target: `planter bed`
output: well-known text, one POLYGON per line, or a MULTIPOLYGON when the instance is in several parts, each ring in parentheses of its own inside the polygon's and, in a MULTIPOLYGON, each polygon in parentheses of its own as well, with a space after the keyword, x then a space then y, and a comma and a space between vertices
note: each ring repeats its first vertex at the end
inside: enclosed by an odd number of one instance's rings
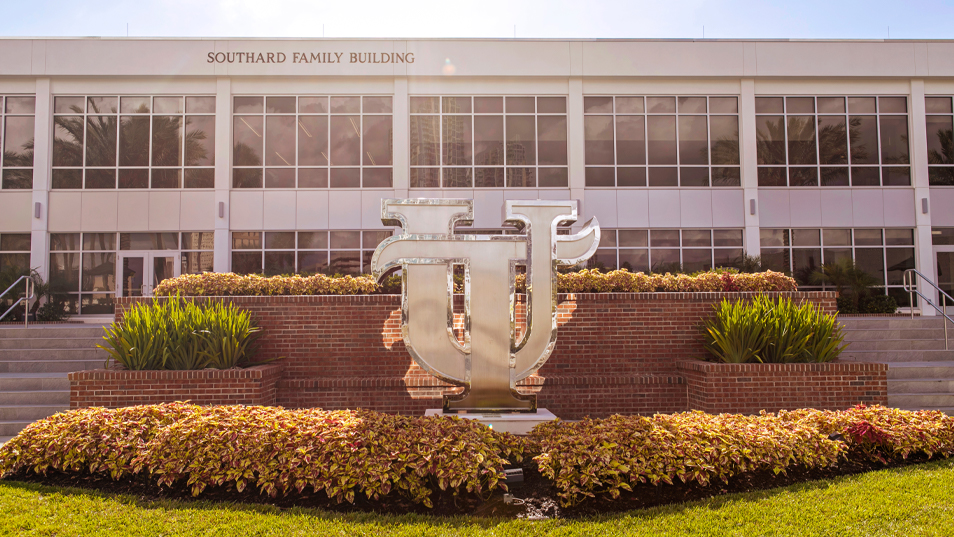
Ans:
POLYGON ((678 374, 685 378, 688 394, 688 408, 709 413, 731 413, 754 414, 764 410, 770 412, 789 409, 808 408, 843 410, 860 403, 887 405, 887 364, 850 362, 775 364, 731 364, 683 360, 676 364, 678 374))

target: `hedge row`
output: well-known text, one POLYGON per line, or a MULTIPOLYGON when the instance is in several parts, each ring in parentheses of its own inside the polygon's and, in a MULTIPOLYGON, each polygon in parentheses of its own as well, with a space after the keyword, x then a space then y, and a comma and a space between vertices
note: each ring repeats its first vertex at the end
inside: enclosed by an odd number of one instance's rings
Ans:
MULTIPOLYGON (((269 295, 353 295, 400 292, 400 281, 392 276, 381 286, 369 276, 356 276, 330 277, 322 275, 304 276, 280 276, 238 275, 230 273, 205 273, 196 275, 185 275, 165 280, 155 288, 155 294, 161 296, 246 296, 269 295)), ((558 275, 558 290, 563 293, 656 292, 725 292, 748 291, 752 292, 797 291, 797 285, 793 279, 781 273, 769 271, 761 273, 706 272, 693 275, 631 273, 624 269, 604 273, 594 269, 558 275)), ((525 275, 517 275, 517 288, 520 293, 525 291, 525 275)))
POLYGON ((793 466, 828 467, 850 456, 884 463, 917 454, 949 456, 954 454, 954 419, 940 412, 913 412, 879 407, 858 407, 843 412, 806 410, 754 416, 705 414, 696 412, 648 417, 622 416, 573 423, 553 422, 537 426, 528 437, 514 437, 459 418, 397 416, 367 411, 286 410, 272 407, 205 407, 174 403, 116 409, 91 408, 62 413, 32 424, 0 448, 0 477, 24 471, 43 473, 52 470, 109 474, 113 479, 144 473, 162 485, 185 484, 197 495, 209 486, 253 487, 272 496, 312 490, 339 501, 353 502, 358 494, 376 500, 393 493, 431 507, 433 492, 486 494, 504 486, 504 467, 532 456, 542 474, 552 480, 565 506, 599 495, 614 497, 640 483, 709 482, 755 471, 782 473, 793 466))

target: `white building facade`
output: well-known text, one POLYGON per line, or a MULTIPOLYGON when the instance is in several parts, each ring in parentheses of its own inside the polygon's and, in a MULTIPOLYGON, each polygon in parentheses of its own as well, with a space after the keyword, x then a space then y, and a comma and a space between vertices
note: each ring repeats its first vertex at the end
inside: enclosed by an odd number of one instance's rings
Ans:
POLYGON ((87 316, 110 314, 114 297, 147 293, 162 278, 188 272, 366 272, 372 250, 392 231, 380 223, 381 198, 446 197, 475 199, 475 229, 498 233, 505 199, 578 199, 585 219, 598 217, 605 234, 595 262, 606 268, 698 270, 735 264, 744 252, 802 281, 820 264, 851 257, 905 306, 901 274, 914 267, 950 291, 954 266, 954 41, 335 40, 93 39, 0 39, 0 268, 29 265, 59 286, 72 313, 87 316))

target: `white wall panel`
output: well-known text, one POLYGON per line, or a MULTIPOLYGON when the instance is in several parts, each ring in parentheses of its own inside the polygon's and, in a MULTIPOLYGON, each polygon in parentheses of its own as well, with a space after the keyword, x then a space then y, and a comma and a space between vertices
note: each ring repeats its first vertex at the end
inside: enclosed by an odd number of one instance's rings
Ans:
POLYGON ((745 224, 745 216, 747 208, 744 205, 744 192, 740 189, 712 189, 712 213, 713 227, 743 227, 745 224))
POLYGON ((383 229, 385 227, 381 219, 381 200, 394 197, 394 191, 371 190, 367 191, 362 191, 362 222, 361 229, 383 229))
POLYGON ((0 192, 0 232, 30 232, 32 225, 32 191, 25 191, 15 192, 7 191, 5 192, 0 192))
POLYGON ((851 190, 843 189, 834 189, 830 190, 826 190, 825 195, 821 197, 822 209, 822 227, 848 227, 852 226, 854 221, 852 213, 852 199, 851 190))
POLYGON ((82 192, 52 191, 49 195, 49 230, 52 232, 74 232, 80 230, 81 224, 82 192))
POLYGON ((124 192, 120 191, 118 194, 118 229, 121 231, 149 231, 149 192, 124 192))
POLYGON ((916 225, 916 211, 920 211, 920 202, 916 202, 914 191, 910 189, 886 189, 883 191, 884 201, 884 225, 887 227, 912 227, 916 225))
POLYGON ((81 226, 81 231, 118 231, 118 217, 117 213, 118 201, 118 192, 93 192, 87 191, 82 193, 81 226))
MULTIPOLYGON (((931 197, 929 207, 932 226, 937 226, 950 227, 954 226, 954 189, 946 188, 931 188, 930 193, 931 197)), ((916 200, 918 210, 920 210, 920 200, 916 200)))
POLYGON ((648 191, 649 195, 649 216, 650 226, 656 228, 679 227, 681 221, 680 198, 678 190, 658 190, 652 189, 648 191))
POLYGON ((474 193, 474 211, 475 219, 473 227, 487 229, 499 228, 502 224, 502 214, 504 203, 503 191, 499 190, 476 190, 474 193))
POLYGON ((853 225, 861 227, 884 227, 884 201, 883 194, 881 189, 856 189, 852 191, 852 203, 853 225))
POLYGON ((296 212, 297 204, 295 191, 271 190, 264 190, 264 202, 263 225, 263 230, 290 230, 295 229, 296 221, 296 212))
POLYGON ((602 227, 611 228, 619 227, 618 221, 617 204, 617 192, 614 190, 585 190, 583 204, 583 223, 593 217, 597 217, 602 227))
POLYGON ((825 195, 825 190, 813 189, 792 189, 789 194, 790 210, 790 218, 791 226, 796 227, 817 228, 821 226, 821 197, 825 195))
POLYGON ((32 52, 34 44, 34 40, 22 39, 9 39, 0 41, 0 73, 27 75, 32 74, 32 52))
POLYGON ((713 226, 712 205, 712 190, 700 190, 688 189, 680 191, 680 203, 681 227, 690 227, 709 228, 713 226))
POLYGON ((361 191, 342 191, 331 190, 329 193, 329 229, 361 229, 361 191))
POLYGON ((215 206, 215 191, 197 191, 183 190, 181 193, 181 204, 180 229, 184 231, 210 231, 214 230, 217 213, 215 206))
POLYGON ((150 192, 149 205, 149 226, 150 230, 157 231, 178 230, 180 225, 181 203, 181 193, 176 191, 170 192, 155 192, 150 192))
POLYGON ((641 189, 639 190, 619 190, 617 193, 617 220, 619 228, 644 228, 649 227, 649 194, 647 190, 641 189))
POLYGON ((304 190, 297 193, 297 209, 296 213, 297 221, 297 229, 302 230, 319 230, 328 229, 328 191, 310 191, 304 190))
POLYGON ((760 189, 758 192, 758 203, 757 210, 761 227, 789 227, 791 224, 790 199, 790 192, 787 190, 777 189, 760 189))
POLYGON ((230 195, 230 226, 232 230, 263 230, 263 215, 264 193, 261 191, 233 191, 230 195))

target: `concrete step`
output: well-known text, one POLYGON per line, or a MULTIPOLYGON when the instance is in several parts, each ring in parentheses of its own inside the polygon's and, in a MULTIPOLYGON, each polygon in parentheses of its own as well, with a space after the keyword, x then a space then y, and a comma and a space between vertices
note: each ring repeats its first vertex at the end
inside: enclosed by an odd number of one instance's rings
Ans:
POLYGON ((954 379, 954 361, 949 361, 945 362, 940 361, 936 362, 916 362, 890 363, 888 367, 887 376, 889 382, 893 380, 936 379, 954 379))
POLYGON ((5 373, 67 373, 71 372, 95 369, 102 369, 105 365, 105 355, 102 359, 92 360, 59 360, 55 359, 26 361, 22 360, 4 360, 0 359, 0 374, 5 373))
POLYGON ((69 381, 66 372, 60 372, 58 373, 0 373, 0 393, 8 391, 32 391, 55 390, 69 390, 69 381))
POLYGON ((943 340, 920 339, 880 339, 878 340, 856 341, 845 342, 849 344, 848 351, 897 351, 920 350, 946 350, 945 345, 943 340))
POLYGON ((0 328, 0 339, 13 338, 69 338, 73 337, 86 338, 98 338, 103 336, 103 325, 94 324, 92 325, 48 325, 25 328, 6 327, 0 328))
POLYGON ((0 361, 27 361, 56 359, 71 360, 105 360, 109 354, 104 350, 97 348, 72 348, 70 349, 6 349, 0 350, 0 361))
POLYGON ((888 393, 888 406, 902 408, 921 408, 930 409, 954 407, 954 393, 888 393))
POLYGON ((47 390, 25 391, 4 391, 0 392, 0 406, 5 405, 62 405, 64 408, 69 406, 70 400, 70 392, 68 388, 67 390, 47 390))
POLYGON ((18 404, 10 405, 6 405, 0 404, 0 420, 17 421, 29 420, 30 422, 45 418, 57 413, 65 411, 69 409, 68 403, 65 405, 61 404, 49 405, 51 404, 39 405, 18 404))
POLYGON ((0 436, 7 437, 11 437, 16 435, 28 425, 37 420, 6 420, 0 419, 0 436))
POLYGON ((0 353, 5 350, 10 349, 69 349, 96 348, 97 345, 105 343, 101 337, 77 337, 75 338, 0 338, 0 353))
POLYGON ((925 378, 921 379, 896 379, 888 380, 888 393, 954 393, 954 378, 925 378))
POLYGON ((913 319, 901 317, 882 317, 848 318, 839 316, 838 321, 846 328, 855 330, 860 329, 880 330, 923 329, 930 328, 943 329, 943 318, 925 318, 917 317, 913 319))
MULTIPOLYGON (((944 334, 943 329, 928 328, 924 329, 907 329, 881 330, 859 329, 843 329, 842 332, 845 337, 845 341, 859 341, 882 340, 898 339, 903 340, 937 340, 943 342, 944 334)), ((954 339, 954 327, 952 327, 951 332, 952 339, 954 339)))
POLYGON ((840 356, 840 360, 849 361, 875 363, 920 362, 954 361, 954 350, 947 351, 943 350, 908 350, 882 351, 854 350, 849 346, 840 356))

